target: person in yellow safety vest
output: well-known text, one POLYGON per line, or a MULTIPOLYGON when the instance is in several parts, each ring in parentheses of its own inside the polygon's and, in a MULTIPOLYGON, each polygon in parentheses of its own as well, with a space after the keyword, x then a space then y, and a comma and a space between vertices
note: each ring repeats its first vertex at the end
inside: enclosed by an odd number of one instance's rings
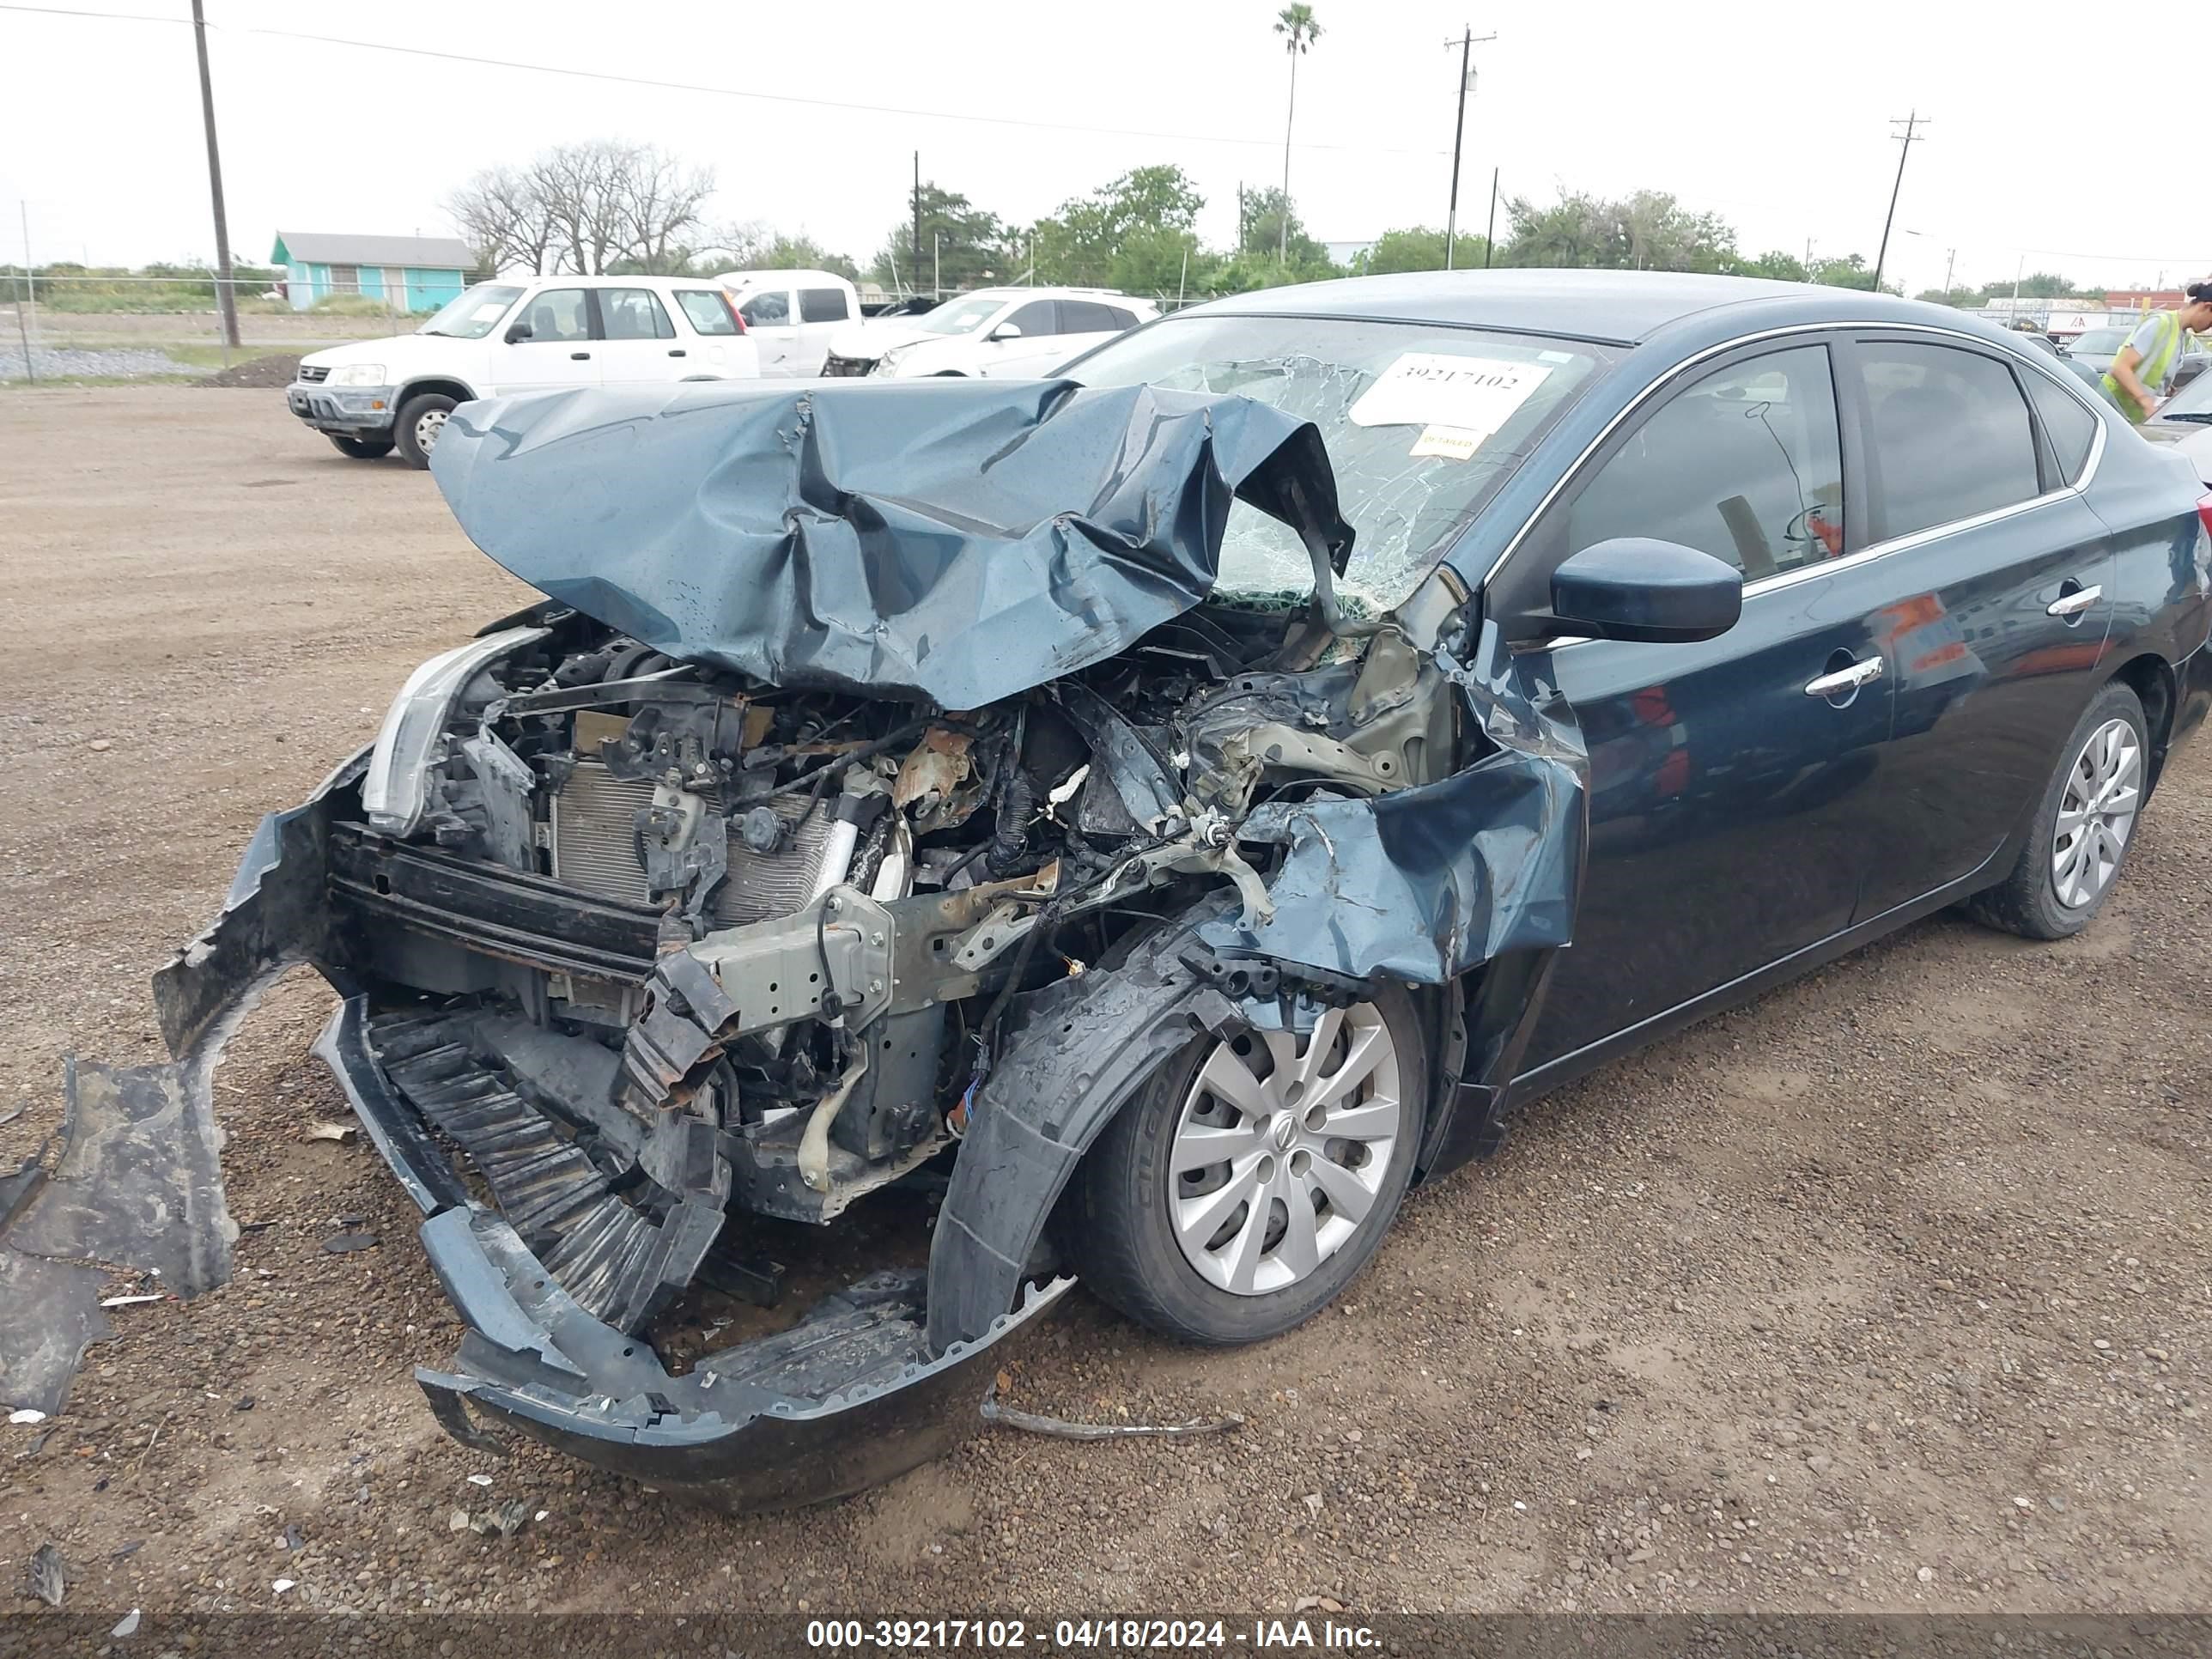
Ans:
POLYGON ((2186 335, 2212 328, 2212 281, 2190 286, 2185 306, 2179 310, 2150 313, 2133 331, 2100 383, 2104 395, 2132 422, 2139 424, 2154 412, 2186 348, 2186 335))

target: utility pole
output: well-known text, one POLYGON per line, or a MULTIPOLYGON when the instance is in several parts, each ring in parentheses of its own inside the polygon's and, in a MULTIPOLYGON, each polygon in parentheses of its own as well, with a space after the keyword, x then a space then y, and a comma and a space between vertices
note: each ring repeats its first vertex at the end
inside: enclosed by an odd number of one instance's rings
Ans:
POLYGON ((1953 291, 1953 279, 1955 263, 1956 247, 1947 250, 1947 262, 1944 290, 1947 304, 1953 291))
POLYGON ((1495 218, 1498 186, 1498 169, 1494 167, 1488 219, 1486 234, 1484 264, 1485 270, 1490 268, 1495 240, 1495 218))
POLYGON ((217 301, 225 341, 228 348, 236 349, 240 343, 236 312, 223 187, 222 179, 202 0, 191 0, 204 117, 217 264, 217 301))
POLYGON ((1902 125, 1903 132, 1895 135, 1900 142, 1900 156, 1874 273, 1874 290, 1880 292, 1887 249, 1911 143, 1920 141, 1916 130, 1920 126, 1932 124, 1930 118, 1920 118, 1914 108, 1901 121, 1893 120, 1893 127, 1902 125))
POLYGON ((919 150, 914 152, 913 216, 913 241, 910 266, 914 272, 917 291, 919 285, 921 207, 919 150))
MULTIPOLYGON (((1446 270, 1455 269, 1456 210, 1461 167, 1466 103, 1475 76, 1471 64, 1471 46, 1479 41, 1464 25, 1463 34, 1457 41, 1444 42, 1447 51, 1455 44, 1460 47, 1461 59, 1449 200, 1448 210, 1446 270)), ((1478 38, 1485 44, 1496 40, 1495 33, 1478 38)))
POLYGON ((26 314, 35 292, 27 227, 27 206, 26 201, 18 199, 23 235, 25 288, 23 295, 18 296, 15 307, 16 320, 24 357, 26 377, 30 384, 35 385, 36 378, 26 318, 26 314))

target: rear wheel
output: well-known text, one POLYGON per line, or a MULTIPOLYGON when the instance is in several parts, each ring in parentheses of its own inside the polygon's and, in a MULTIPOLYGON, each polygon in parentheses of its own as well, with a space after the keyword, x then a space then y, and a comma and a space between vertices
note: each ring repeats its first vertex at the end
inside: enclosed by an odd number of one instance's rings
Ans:
POLYGON ((2061 768, 2050 783, 2014 869, 2003 884, 1968 901, 1967 912, 1990 926, 2030 939, 2052 940, 2078 933, 2095 915, 2111 892, 2133 837, 2148 780, 2148 732, 2141 701, 2131 687, 2114 683, 2100 692, 2066 743, 2061 768))
POLYGON ((426 468, 456 399, 441 393, 423 393, 409 399, 399 410, 394 431, 400 453, 409 464, 418 470, 426 468))
MULTIPOLYGON (((1397 1212, 1410 1181, 1427 1094, 1426 1048, 1413 1000, 1403 989, 1388 986, 1346 1008, 1306 1006, 1295 1020, 1305 1031, 1260 1028, 1229 1039, 1197 1038, 1127 1103, 1086 1157, 1071 1193, 1068 1249, 1082 1276, 1103 1299, 1136 1321, 1181 1340, 1224 1346, 1259 1340, 1295 1327, 1331 1302, 1368 1263, 1397 1212)), ((1273 1018, 1276 1005, 1265 1005, 1255 1016, 1273 1018)))
POLYGON ((334 447, 343 454, 351 459, 364 460, 378 459, 388 455, 395 446, 391 440, 368 440, 332 434, 328 435, 334 447))

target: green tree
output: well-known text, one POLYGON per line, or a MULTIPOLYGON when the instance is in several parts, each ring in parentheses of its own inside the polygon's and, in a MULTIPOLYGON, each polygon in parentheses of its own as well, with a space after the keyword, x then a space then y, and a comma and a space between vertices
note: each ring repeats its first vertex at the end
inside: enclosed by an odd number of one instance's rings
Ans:
POLYGON ((1584 192, 1566 192, 1555 203, 1545 206, 1523 197, 1509 198, 1506 206, 1511 234, 1500 261, 1510 266, 1557 268, 1618 268, 1626 264, 1626 250, 1619 220, 1612 204, 1584 192))
MULTIPOLYGON (((1386 231, 1368 252, 1359 268, 1367 274, 1442 270, 1446 266, 1445 232, 1424 226, 1386 231)), ((1460 238, 1455 250, 1455 261, 1460 267, 1480 266, 1483 262, 1482 238, 1460 238)))
POLYGON ((1247 255, 1271 251, 1277 264, 1291 274, 1278 279, 1284 282, 1320 280, 1343 274, 1330 259, 1326 249, 1309 234, 1284 191, 1264 187, 1245 191, 1241 205, 1239 253, 1247 255))
MULTIPOLYGON (((1275 33, 1284 37, 1290 72, 1289 92, 1286 115, 1282 195, 1286 204, 1289 198, 1291 136, 1295 108, 1296 71, 1297 62, 1322 33, 1311 5, 1301 0, 1281 9, 1273 27, 1275 33)), ((1291 255, 1288 245, 1289 216, 1285 214, 1280 223, 1281 240, 1278 249, 1278 258, 1285 264, 1291 264, 1291 255)))
POLYGON ((922 289, 941 286, 948 291, 976 287, 1014 273, 1008 228, 995 215, 975 206, 965 196, 926 182, 920 189, 919 260, 915 259, 913 213, 890 229, 871 265, 871 275, 887 288, 922 289))
POLYGON ((1200 255, 1194 224, 1205 200, 1192 180, 1177 166, 1157 165, 1132 169, 1085 197, 1072 198, 1030 232, 1036 280, 1065 283, 1102 284, 1134 292, 1173 294, 1188 261, 1200 255))
MULTIPOLYGON (((2038 271, 2024 275, 2018 282, 2017 290, 2021 297, 2050 298, 2069 297, 2076 292, 2075 283, 2057 273, 2038 271)), ((2000 280, 1984 284, 1978 292, 1983 299, 2001 296, 2009 297, 2015 289, 2012 281, 2000 280)))
POLYGON ((1806 265, 1796 257, 1783 251, 1771 250, 1753 258, 1737 258, 1726 267, 1729 274, 1780 281, 1803 283, 1809 279, 1806 265))
POLYGON ((847 255, 831 252, 807 235, 793 236, 779 234, 755 255, 754 268, 767 270, 815 269, 830 271, 856 282, 860 274, 856 264, 847 255))
POLYGON ((1854 252, 1849 255, 1815 260, 1810 272, 1811 281, 1822 285, 1869 291, 1875 289, 1875 273, 1862 254, 1854 252))

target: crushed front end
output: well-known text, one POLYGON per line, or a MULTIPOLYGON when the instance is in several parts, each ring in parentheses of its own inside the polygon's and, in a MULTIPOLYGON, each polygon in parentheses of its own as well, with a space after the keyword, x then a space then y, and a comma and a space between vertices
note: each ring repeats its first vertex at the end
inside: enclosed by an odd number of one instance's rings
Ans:
POLYGON ((1323 599, 1340 525, 1314 431, 1237 399, 1105 398, 1021 386, 902 389, 830 419, 829 393, 748 392, 679 422, 564 395, 457 412, 434 465, 470 534, 552 598, 422 665, 393 701, 376 743, 256 836, 222 915, 155 981, 172 1052, 209 1057, 251 992, 290 962, 312 962, 343 999, 316 1048, 422 1213, 426 1255, 468 1329, 452 1365, 418 1376, 444 1426, 473 1445, 498 1425, 666 1490, 735 1508, 774 1507, 849 1492, 915 1466, 976 1425, 987 1377, 1068 1287, 1045 1224, 1084 1149, 1151 1069, 1195 1037, 1341 1002, 1378 974, 1435 990, 1491 956, 1556 946, 1577 863, 1575 773, 1534 725, 1464 720, 1479 678, 1385 621, 1350 629, 1323 599), (904 1250, 750 1341, 663 1342, 671 1312, 704 1289, 774 1305, 793 1227, 838 1225, 890 1188, 936 1209, 904 1250), (1208 592, 1232 492, 1306 536, 1321 596, 1230 601, 1208 592), (934 493, 855 439, 919 417, 948 479, 934 493), (579 554, 573 526, 587 508, 616 557, 579 554))

